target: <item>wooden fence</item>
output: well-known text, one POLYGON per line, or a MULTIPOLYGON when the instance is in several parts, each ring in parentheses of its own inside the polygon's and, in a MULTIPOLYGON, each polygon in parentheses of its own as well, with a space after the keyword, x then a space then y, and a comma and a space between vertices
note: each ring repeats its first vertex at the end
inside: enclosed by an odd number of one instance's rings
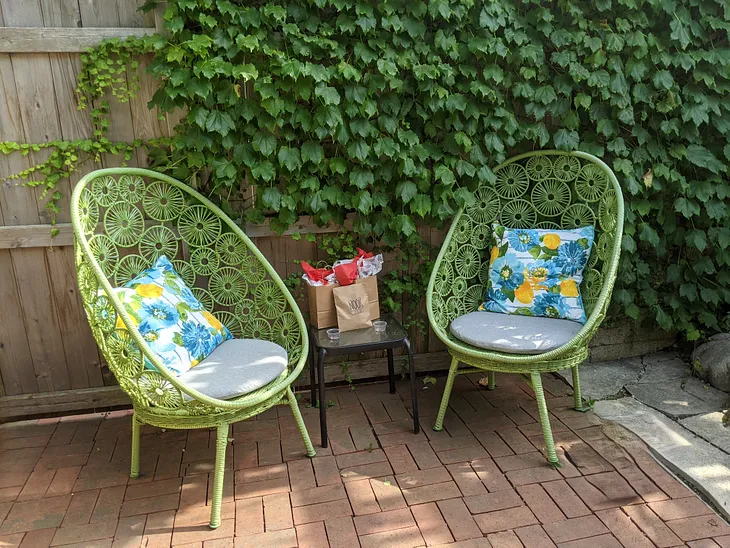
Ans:
MULTIPOLYGON (((87 325, 76 288, 69 209, 68 205, 72 186, 85 173, 99 166, 87 165, 69 181, 60 183, 62 195, 57 237, 51 238, 50 216, 39 199, 39 190, 7 183, 0 187, 0 420, 40 414, 123 405, 129 402, 102 361, 87 325)), ((91 137, 92 130, 88 112, 78 110, 74 91, 80 66, 79 53, 105 38, 155 33, 155 13, 143 15, 137 9, 145 0, 0 0, 0 141, 39 143, 61 138, 67 140, 91 137)), ((110 100, 110 140, 125 141, 171 135, 175 118, 160 122, 157 112, 146 107, 156 88, 154 80, 143 72, 147 61, 143 59, 139 70, 141 87, 135 99, 125 104, 110 100)), ((317 245, 307 241, 272 235, 266 226, 249 226, 246 230, 282 277, 300 271, 294 260, 318 260, 317 245)), ((443 369, 449 365, 443 346, 432 333, 415 328, 410 331, 418 371, 443 369)), ((387 369, 382 356, 350 356, 349 373, 354 379, 384 375, 387 369)), ((0 156, 0 179, 30 167, 42 154, 0 156)), ((327 378, 331 381, 344 380, 344 373, 338 361, 328 365, 327 378)), ((404 298, 403 313, 425 313, 424 304, 404 298)), ((422 237, 437 246, 444 235, 439 231, 421 228, 422 237)), ((301 232, 333 231, 314 227, 306 218, 292 229, 301 232)), ((146 165, 144 153, 138 152, 130 165, 146 165)), ((102 167, 117 165, 115 158, 102 158, 102 167)), ((303 310, 308 305, 300 298, 303 310)))
MULTIPOLYGON (((103 158, 101 166, 87 165, 69 181, 61 182, 61 212, 57 217, 58 234, 51 239, 50 219, 36 189, 4 183, 0 195, 0 419, 53 412, 121 405, 128 402, 101 359, 84 317, 76 287, 69 208, 69 200, 73 183, 93 168, 117 165, 114 158, 103 158)), ((33 143, 46 142, 61 138, 68 140, 91 137, 92 130, 88 112, 78 110, 74 91, 80 66, 79 53, 105 38, 146 35, 155 32, 155 13, 143 14, 136 10, 144 0, 0 0, 0 140, 33 143)), ((139 70, 141 87, 135 99, 124 105, 110 99, 110 140, 127 141, 170 135, 176 120, 159 121, 157 112, 146 107, 155 89, 155 81, 143 72, 147 61, 143 60, 139 70)), ((317 260, 318 252, 315 243, 275 235, 265 226, 247 226, 247 232, 283 278, 299 270, 296 259, 317 260)), ((414 329, 412 335, 419 370, 439 369, 447 365, 443 348, 435 338, 414 329)), ((353 378, 380 376, 387 372, 384 360, 376 356, 355 357, 348 370, 353 378)), ((42 156, 24 157, 14 154, 0 157, 0 179, 29 167, 42 156)), ((291 230, 306 233, 338 230, 317 228, 305 217, 291 230)), ((328 366, 328 381, 344 380, 344 373, 338 361, 328 366)), ((147 160, 140 151, 130 164, 144 166, 147 160)), ((438 243, 442 233, 433 230, 434 243, 438 243)), ((431 230, 422 229, 427 240, 431 240, 431 230)), ((299 299, 304 310, 308 303, 299 299)))

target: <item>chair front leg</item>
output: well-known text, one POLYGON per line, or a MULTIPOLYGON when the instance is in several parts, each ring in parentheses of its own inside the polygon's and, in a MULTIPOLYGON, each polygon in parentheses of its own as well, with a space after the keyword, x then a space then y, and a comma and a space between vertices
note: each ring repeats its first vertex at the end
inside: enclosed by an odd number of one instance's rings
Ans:
MULTIPOLYGON (((301 414, 294 394, 290 387, 287 387, 287 397, 297 425, 302 436, 306 451, 307 457, 314 457, 316 453, 313 447, 307 430, 301 414)), ((324 404, 320 399, 320 405, 324 404)))
POLYGON ((455 378, 457 374, 459 363, 458 358, 453 358, 451 364, 444 389, 441 403, 433 429, 435 431, 442 431, 444 418, 448 405, 455 378))
POLYGON ((228 442, 228 437, 229 427, 227 423, 217 426, 216 451, 216 457, 214 475, 213 490, 211 498, 211 509, 210 528, 215 529, 219 527, 221 522, 221 510, 223 490, 226 459, 226 450, 228 442))
POLYGON ((138 421, 134 414, 132 417, 132 435, 131 458, 130 476, 133 480, 139 477, 140 451, 140 444, 142 423, 138 421))
POLYGON ((546 447, 547 458, 550 464, 554 468, 562 467, 560 463, 555 450, 554 442, 550 424, 548 411, 545 399, 540 372, 536 371, 531 371, 531 384, 535 393, 544 439, 546 447))
POLYGON ((571 368, 573 384, 574 398, 574 408, 579 411, 584 411, 583 406, 579 376, 578 365, 571 368))

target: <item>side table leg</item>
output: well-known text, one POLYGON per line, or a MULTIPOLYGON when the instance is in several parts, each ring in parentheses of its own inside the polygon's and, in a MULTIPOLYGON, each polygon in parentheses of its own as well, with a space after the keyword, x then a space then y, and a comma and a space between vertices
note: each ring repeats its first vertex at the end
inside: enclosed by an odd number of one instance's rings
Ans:
POLYGON ((311 400, 311 406, 315 408, 317 404, 316 377, 316 372, 317 364, 316 359, 315 348, 310 338, 310 353, 309 358, 310 378, 311 400))
POLYGON ((417 395, 416 374, 413 354, 409 340, 406 337, 404 344, 408 352, 410 380, 412 399, 412 410, 414 422, 414 433, 418 435, 420 428, 419 424, 417 395))
POLYGON ((318 355, 317 373, 319 384, 319 404, 320 418, 321 440, 321 447, 326 448, 328 444, 327 435, 327 424, 326 420, 327 402, 325 395, 325 384, 324 363, 326 355, 326 350, 321 348, 318 355))
POLYGON ((387 351, 388 371, 389 377, 389 386, 390 394, 395 394, 396 390, 395 385, 395 379, 394 364, 393 349, 388 348, 387 351))

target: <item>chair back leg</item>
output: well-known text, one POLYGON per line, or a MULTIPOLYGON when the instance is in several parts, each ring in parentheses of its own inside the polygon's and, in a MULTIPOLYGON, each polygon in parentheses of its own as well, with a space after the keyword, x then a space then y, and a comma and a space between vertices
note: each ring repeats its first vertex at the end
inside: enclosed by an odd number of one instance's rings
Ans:
POLYGON ((219 527, 221 522, 221 510, 226 459, 226 450, 228 442, 229 426, 227 423, 217 426, 216 450, 216 455, 214 475, 213 490, 211 498, 211 509, 210 528, 215 529, 219 527))
POLYGON ((537 371, 532 371, 530 377, 531 384, 535 393, 546 449, 547 458, 550 464, 554 468, 559 468, 561 465, 557 456, 550 424, 548 411, 545 399, 541 378, 541 374, 537 371))
POLYGON ((444 418, 448 405, 455 378, 457 374, 459 363, 458 358, 452 358, 451 364, 447 378, 440 406, 435 423, 433 427, 433 431, 442 431, 444 418))
MULTIPOLYGON (((287 389, 287 397, 298 428, 302 436, 305 447, 306 453, 308 457, 314 457, 316 453, 313 447, 307 430, 300 411, 294 394, 290 386, 287 389)), ((324 402, 320 401, 320 405, 326 405, 324 402)))
POLYGON ((140 449, 140 443, 142 423, 138 421, 134 414, 132 417, 132 435, 131 458, 130 476, 133 480, 139 477, 140 449))
POLYGON ((495 390, 496 388, 496 372, 492 371, 488 371, 488 381, 487 390, 495 390))

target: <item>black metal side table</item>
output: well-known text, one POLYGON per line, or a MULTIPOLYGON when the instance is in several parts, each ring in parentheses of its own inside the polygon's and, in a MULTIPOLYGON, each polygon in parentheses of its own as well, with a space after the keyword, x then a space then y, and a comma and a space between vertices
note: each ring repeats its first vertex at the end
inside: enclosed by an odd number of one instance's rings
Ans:
POLYGON ((387 350, 389 381, 390 394, 395 394, 395 377, 393 353, 394 348, 405 347, 408 353, 414 427, 414 433, 419 433, 416 378, 413 354, 407 333, 401 324, 390 315, 385 314, 379 319, 388 322, 384 333, 376 333, 373 327, 340 333, 340 338, 336 340, 329 340, 326 329, 320 329, 310 328, 310 343, 311 347, 310 364, 311 390, 312 405, 319 401, 322 447, 327 447, 327 434, 324 362, 327 354, 343 354, 374 351, 379 350, 387 350), (317 399, 317 379, 319 392, 317 399))

